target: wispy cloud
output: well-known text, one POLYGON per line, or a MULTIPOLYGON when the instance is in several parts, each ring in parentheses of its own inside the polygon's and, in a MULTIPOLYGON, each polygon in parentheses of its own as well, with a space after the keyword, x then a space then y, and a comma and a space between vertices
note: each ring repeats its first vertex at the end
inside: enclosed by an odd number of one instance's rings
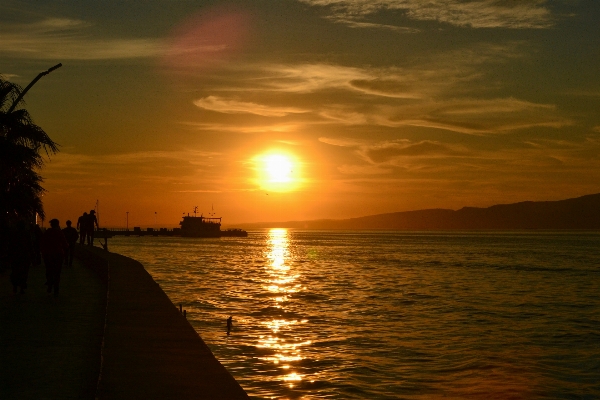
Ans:
POLYGON ((384 163, 399 157, 437 157, 441 156, 446 157, 450 155, 464 154, 464 152, 459 152, 453 149, 448 145, 433 141, 426 140, 415 143, 386 143, 382 145, 375 146, 364 149, 362 152, 366 159, 373 163, 384 163))
POLYGON ((194 104, 199 107, 204 109, 222 113, 233 114, 252 114, 269 117, 282 117, 291 114, 296 114, 305 113, 310 111, 294 107, 285 107, 271 106, 249 102, 245 102, 227 99, 215 96, 210 96, 194 101, 194 104))
MULTIPOLYGON (((331 18, 340 22, 351 21, 361 21, 382 12, 401 12, 410 19, 424 21, 436 21, 453 25, 477 28, 501 28, 518 29, 529 28, 533 29, 548 28, 554 24, 554 20, 545 0, 514 1, 508 0, 473 0, 469 1, 459 0, 375 0, 299 0, 310 5, 328 7, 332 13, 331 18)), ((355 27, 362 27, 358 24, 349 25, 355 27)))
POLYGON ((211 157, 219 156, 218 153, 205 152, 188 150, 189 151, 157 151, 135 152, 119 154, 89 155, 66 152, 62 152, 55 156, 45 167, 45 174, 51 179, 58 179, 63 176, 68 181, 77 181, 77 175, 82 185, 90 185, 97 180, 106 181, 127 181, 135 177, 130 183, 139 182, 139 177, 143 176, 145 180, 171 181, 194 175, 199 170, 206 168, 211 161, 211 157))
MULTIPOLYGON (((512 98, 487 99, 486 100, 466 99, 456 99, 420 102, 406 105, 382 105, 374 107, 368 112, 359 113, 351 106, 345 111, 339 106, 334 109, 334 121, 340 121, 353 122, 357 124, 370 124, 391 127, 409 126, 440 129, 461 133, 474 135, 497 134, 534 127, 544 127, 557 128, 572 125, 573 121, 557 113, 556 106, 549 104, 539 104, 512 98)), ((331 113, 325 111, 321 115, 325 117, 330 117, 331 113)))
POLYGON ((51 18, 27 24, 3 24, 0 28, 0 52, 15 57, 42 59, 81 60, 138 58, 143 57, 153 57, 164 53, 164 45, 162 40, 153 38, 95 38, 90 36, 92 24, 81 20, 62 18, 51 18))
POLYGON ((353 28, 381 29, 394 31, 399 33, 410 34, 417 33, 421 32, 421 30, 414 28, 400 26, 387 24, 378 23, 361 21, 337 16, 332 18, 336 23, 341 23, 353 28))
POLYGON ((419 99, 436 97, 451 93, 456 96, 466 92, 494 86, 498 84, 495 79, 484 74, 488 66, 495 66, 517 59, 526 57, 527 49, 526 44, 521 42, 512 42, 504 44, 480 43, 466 48, 456 49, 404 61, 402 66, 376 67, 359 67, 328 63, 276 64, 249 64, 230 66, 222 70, 227 82, 217 81, 206 90, 238 93, 259 91, 296 94, 305 94, 325 91, 342 90, 381 97, 403 99, 419 99), (478 81, 478 87, 465 84, 478 81))
POLYGON ((224 123, 182 122, 181 125, 184 125, 196 130, 202 131, 225 132, 249 134, 270 132, 283 133, 295 132, 302 128, 305 125, 298 123, 266 124, 254 125, 225 124, 224 123))
POLYGON ((345 164, 338 167, 338 171, 343 174, 348 175, 354 175, 367 176, 374 175, 389 174, 393 172, 393 168, 386 168, 378 166, 370 165, 355 165, 345 164))
POLYGON ((297 65, 267 65, 258 67, 270 78, 257 82, 257 86, 265 89, 291 93, 306 93, 335 88, 351 88, 350 82, 354 80, 368 79, 372 76, 365 70, 360 68, 328 64, 301 64, 297 65))
POLYGON ((174 191, 177 193, 222 193, 222 191, 216 190, 183 190, 179 191, 174 191))
POLYGON ((321 137, 317 140, 323 143, 335 146, 344 147, 358 147, 367 145, 369 142, 365 140, 350 138, 339 138, 321 137))
POLYGON ((527 176, 522 176, 523 182, 532 181, 537 174, 545 173, 549 170, 559 170, 574 176, 592 166, 600 166, 600 158, 597 157, 600 141, 588 141, 580 142, 560 140, 540 139, 530 145, 519 146, 518 141, 502 148, 489 148, 479 149, 471 144, 459 143, 447 143, 431 140, 411 141, 406 139, 385 141, 355 142, 351 139, 326 139, 321 141, 345 147, 355 156, 355 162, 346 162, 337 168, 342 175, 340 179, 348 177, 355 180, 353 184, 358 184, 363 180, 376 184, 371 177, 380 174, 387 174, 390 178, 397 179, 397 183, 409 177, 436 178, 443 176, 451 176, 458 181, 463 180, 468 183, 475 173, 479 175, 484 174, 489 177, 490 182, 515 179, 515 171, 526 171, 527 176))

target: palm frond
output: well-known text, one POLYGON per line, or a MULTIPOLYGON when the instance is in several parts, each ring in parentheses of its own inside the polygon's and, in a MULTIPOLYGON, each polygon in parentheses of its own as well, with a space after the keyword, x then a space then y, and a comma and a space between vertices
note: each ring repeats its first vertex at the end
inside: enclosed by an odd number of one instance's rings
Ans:
MULTIPOLYGON (((18 85, 7 81, 0 74, 0 223, 14 221, 25 218, 30 219, 37 214, 44 218, 42 196, 45 190, 42 186, 43 178, 35 171, 43 166, 44 160, 41 153, 42 149, 48 155, 57 153, 59 145, 52 140, 42 128, 35 124, 27 110, 23 108, 12 109, 15 101, 19 99, 23 89, 18 85)), ((21 98, 16 106, 22 106, 25 102, 21 98)))

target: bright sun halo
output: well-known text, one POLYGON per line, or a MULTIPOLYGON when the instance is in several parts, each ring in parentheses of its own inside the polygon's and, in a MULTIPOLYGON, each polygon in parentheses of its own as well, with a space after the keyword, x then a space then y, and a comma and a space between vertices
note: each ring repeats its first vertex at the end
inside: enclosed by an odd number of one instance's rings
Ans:
POLYGON ((299 174, 299 162, 292 156, 286 154, 272 153, 257 156, 258 166, 258 182, 262 189, 269 191, 276 191, 280 192, 291 191, 297 189, 300 183, 299 174))
POLYGON ((265 158, 265 168, 270 182, 275 183, 282 183, 291 181, 292 166, 292 162, 285 156, 281 155, 271 155, 266 157, 265 158))

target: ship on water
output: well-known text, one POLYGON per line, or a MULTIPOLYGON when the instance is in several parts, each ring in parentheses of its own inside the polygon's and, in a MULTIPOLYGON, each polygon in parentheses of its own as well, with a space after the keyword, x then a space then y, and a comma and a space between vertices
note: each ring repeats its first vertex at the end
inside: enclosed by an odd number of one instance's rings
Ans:
POLYGON ((222 217, 214 217, 214 210, 209 214, 209 218, 202 215, 197 216, 197 211, 198 207, 194 207, 193 215, 184 216, 182 220, 179 224, 182 227, 173 229, 161 228, 157 229, 153 228, 148 228, 143 230, 139 227, 134 227, 133 230, 118 228, 109 229, 103 228, 96 231, 95 237, 107 239, 116 236, 178 236, 196 238, 238 237, 248 237, 247 231, 240 229, 231 229, 221 230, 221 223, 222 217))
POLYGON ((245 230, 237 229, 220 230, 222 217, 214 217, 214 210, 210 215, 211 217, 197 216, 197 205, 194 209, 194 215, 192 216, 188 215, 183 217, 182 221, 179 223, 181 227, 180 232, 181 236, 186 237, 244 237, 249 236, 245 230))

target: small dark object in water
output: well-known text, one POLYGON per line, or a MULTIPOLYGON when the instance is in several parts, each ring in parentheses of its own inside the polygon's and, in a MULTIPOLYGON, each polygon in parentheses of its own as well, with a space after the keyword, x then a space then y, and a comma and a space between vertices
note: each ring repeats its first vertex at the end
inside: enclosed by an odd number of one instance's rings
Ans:
POLYGON ((229 316, 227 319, 227 335, 229 335, 231 331, 232 327, 232 316, 229 316))

